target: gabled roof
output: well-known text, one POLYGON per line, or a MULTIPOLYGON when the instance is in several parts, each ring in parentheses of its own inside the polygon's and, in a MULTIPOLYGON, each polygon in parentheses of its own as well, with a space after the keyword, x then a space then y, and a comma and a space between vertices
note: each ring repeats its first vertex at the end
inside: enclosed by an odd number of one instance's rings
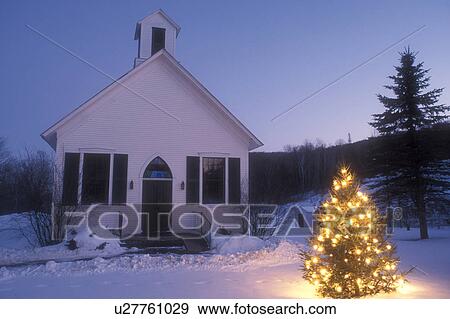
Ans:
POLYGON ((176 30, 176 35, 177 37, 181 29, 181 27, 168 16, 162 9, 158 9, 158 10, 149 15, 137 22, 136 27, 135 36, 135 40, 139 39, 141 26, 142 22, 143 22, 148 19, 149 19, 155 15, 159 14, 163 16, 163 18, 169 22, 176 30))
POLYGON ((164 49, 162 49, 151 57, 113 82, 81 105, 65 116, 42 133, 41 136, 53 149, 56 149, 56 144, 57 138, 56 133, 57 129, 61 127, 86 109, 94 105, 96 101, 100 99, 115 88, 124 84, 121 84, 134 74, 138 72, 154 61, 159 58, 165 58, 180 72, 212 102, 224 116, 233 122, 237 127, 240 130, 249 137, 249 150, 252 150, 263 145, 261 141, 246 127, 214 96, 188 71, 164 49))

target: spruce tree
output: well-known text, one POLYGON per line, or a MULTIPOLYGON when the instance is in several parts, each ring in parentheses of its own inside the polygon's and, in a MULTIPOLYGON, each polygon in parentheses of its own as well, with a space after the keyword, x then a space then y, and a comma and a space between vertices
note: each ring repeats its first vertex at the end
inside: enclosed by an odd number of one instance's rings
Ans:
POLYGON ((341 298, 357 298, 393 291, 403 283, 403 275, 398 272, 397 267, 399 261, 395 254, 395 246, 386 239, 386 226, 383 218, 378 212, 374 204, 368 196, 361 192, 353 174, 345 167, 340 170, 339 174, 334 180, 329 199, 322 203, 315 216, 316 221, 315 234, 309 241, 309 249, 303 253, 304 263, 304 278, 316 286, 317 291, 322 297, 341 298))
POLYGON ((442 88, 426 91, 430 84, 429 69, 424 69, 423 62, 416 63, 416 54, 407 47, 400 55, 400 66, 395 67, 396 74, 388 77, 393 81, 393 85, 384 86, 393 92, 395 96, 389 97, 380 94, 376 95, 385 108, 383 113, 373 115, 373 122, 369 123, 381 134, 379 148, 374 152, 373 165, 384 178, 374 185, 388 200, 388 206, 393 198, 404 202, 404 195, 407 195, 418 217, 420 228, 420 237, 424 239, 428 238, 426 207, 428 202, 448 186, 446 182, 435 177, 443 172, 448 172, 447 163, 437 164, 432 152, 428 150, 430 141, 426 139, 426 134, 420 134, 421 130, 428 128, 447 119, 449 107, 438 102, 443 90, 442 88))

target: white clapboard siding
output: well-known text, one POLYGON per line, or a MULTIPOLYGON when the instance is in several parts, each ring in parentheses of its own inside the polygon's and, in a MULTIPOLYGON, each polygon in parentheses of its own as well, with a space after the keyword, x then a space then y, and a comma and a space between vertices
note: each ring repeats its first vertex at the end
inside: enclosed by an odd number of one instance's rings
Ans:
POLYGON ((64 152, 120 153, 128 154, 128 184, 133 180, 134 188, 127 190, 127 202, 132 203, 141 203, 142 176, 145 169, 152 159, 159 156, 167 162, 173 174, 173 203, 185 203, 185 190, 181 190, 181 181, 186 182, 186 156, 200 156, 239 157, 241 164, 241 178, 243 187, 242 194, 249 188, 245 185, 248 181, 248 162, 249 136, 228 117, 197 87, 186 76, 181 73, 165 53, 153 58, 151 62, 146 61, 135 70, 123 83, 137 95, 119 84, 56 129, 57 137, 57 162, 62 168, 64 152), (171 117, 155 107, 152 102, 177 118, 171 117))

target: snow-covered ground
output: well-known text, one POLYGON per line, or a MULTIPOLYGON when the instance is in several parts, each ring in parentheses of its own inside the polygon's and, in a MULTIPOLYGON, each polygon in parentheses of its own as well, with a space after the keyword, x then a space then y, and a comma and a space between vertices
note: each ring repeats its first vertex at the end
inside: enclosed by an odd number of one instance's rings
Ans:
MULTIPOLYGON (((88 260, 61 262, 50 261, 45 264, 14 267, 0 267, 0 298, 7 298, 311 298, 315 296, 313 287, 301 278, 299 253, 304 244, 304 238, 297 238, 289 240, 279 238, 263 241, 253 238, 222 242, 217 248, 217 252, 213 254, 185 255, 172 254, 150 255, 144 254, 124 255, 112 258, 104 258, 114 253, 124 253, 117 248, 100 252, 94 249, 83 249, 77 254, 95 253, 103 256, 88 260)), ((416 269, 408 277, 410 283, 396 293, 380 297, 397 298, 450 298, 450 229, 430 229, 431 239, 424 241, 417 240, 418 230, 396 230, 393 239, 396 243, 401 261, 400 268, 406 271, 415 265, 416 269)), ((69 253, 69 257, 76 253, 69 251, 63 245, 44 248, 26 248, 28 243, 17 238, 13 243, 10 239, 16 235, 7 219, 12 217, 0 216, 0 251, 2 260, 24 260, 29 253, 34 257, 59 259, 69 253)))
POLYGON ((102 250, 97 248, 106 240, 100 240, 90 236, 86 229, 71 237, 76 237, 77 243, 79 249, 73 250, 69 250, 64 243, 40 248, 31 228, 26 213, 22 214, 12 214, 0 216, 0 266, 23 263, 32 263, 51 259, 61 261, 67 261, 85 258, 90 258, 99 256, 104 257, 108 257, 120 255, 125 253, 129 250, 120 246, 118 241, 108 241, 102 250))

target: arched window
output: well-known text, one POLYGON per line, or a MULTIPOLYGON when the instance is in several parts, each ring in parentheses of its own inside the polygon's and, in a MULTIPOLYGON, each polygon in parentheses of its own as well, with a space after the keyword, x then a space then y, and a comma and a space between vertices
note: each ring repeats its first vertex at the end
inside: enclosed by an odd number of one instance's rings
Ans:
POLYGON ((171 171, 169 167, 165 161, 159 157, 156 157, 156 158, 152 160, 148 166, 146 168, 143 175, 143 178, 172 179, 172 175, 171 171))

